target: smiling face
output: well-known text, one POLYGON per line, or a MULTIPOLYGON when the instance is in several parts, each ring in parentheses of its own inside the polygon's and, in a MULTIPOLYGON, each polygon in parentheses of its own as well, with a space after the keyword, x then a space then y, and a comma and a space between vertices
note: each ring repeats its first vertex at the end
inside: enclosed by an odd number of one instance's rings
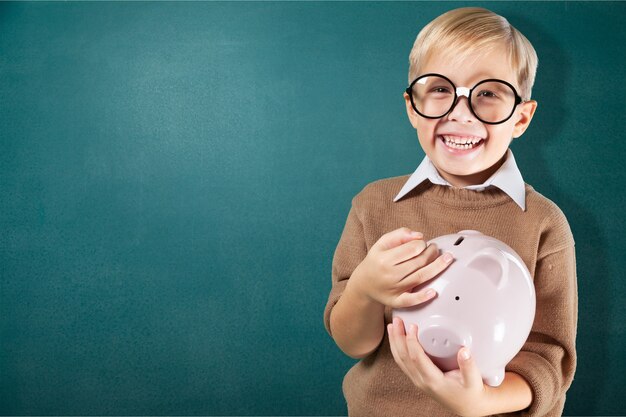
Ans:
MULTIPOLYGON (((418 139, 424 151, 437 169, 442 177, 455 187, 482 184, 503 164, 506 158, 506 152, 513 138, 520 137, 529 125, 538 103, 533 100, 519 103, 510 119, 503 123, 495 125, 483 123, 472 114, 466 97, 460 97, 451 112, 439 119, 431 119, 425 118, 416 113, 411 104, 409 95, 405 92, 404 97, 409 120, 417 132, 418 139), (483 140, 471 149, 460 149, 468 145, 447 145, 445 138, 457 142, 483 140)), ((472 55, 455 65, 450 65, 451 60, 442 55, 434 54, 423 66, 420 74, 433 73, 444 75, 453 82, 456 87, 462 86, 471 88, 480 81, 489 78, 504 80, 511 84, 520 92, 515 73, 509 64, 505 48, 501 46, 486 54, 472 55)))

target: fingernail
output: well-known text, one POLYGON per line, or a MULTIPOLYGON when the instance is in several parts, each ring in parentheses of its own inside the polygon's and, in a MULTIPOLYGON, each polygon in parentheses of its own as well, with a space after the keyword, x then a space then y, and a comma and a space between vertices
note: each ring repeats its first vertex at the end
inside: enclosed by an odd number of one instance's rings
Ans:
POLYGON ((446 262, 451 262, 453 258, 453 255, 451 253, 447 252, 443 255, 443 260, 446 262))
POLYGON ((470 351, 466 348, 465 347, 461 353, 461 355, 462 359, 466 360, 470 359, 470 351))
POLYGON ((427 298, 431 298, 435 296, 436 292, 432 289, 428 289, 425 294, 425 295, 427 298))
POLYGON ((423 238, 423 234, 420 232, 412 231, 411 234, 413 237, 422 238, 423 238))

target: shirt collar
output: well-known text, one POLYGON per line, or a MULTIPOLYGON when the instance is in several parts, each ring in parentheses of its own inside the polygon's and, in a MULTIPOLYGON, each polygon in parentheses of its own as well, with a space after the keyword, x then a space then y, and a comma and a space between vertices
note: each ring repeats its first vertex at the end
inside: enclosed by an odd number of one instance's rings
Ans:
MULTIPOLYGON (((501 167, 488 179, 483 184, 466 186, 462 188, 478 191, 482 191, 490 186, 494 186, 502 190, 507 194, 525 211, 525 184, 521 174, 517 166, 510 147, 507 151, 507 158, 501 167)), ((421 163, 405 184, 393 201, 397 201, 424 181, 428 179, 434 184, 452 186, 439 173, 428 157, 426 155, 421 163)))

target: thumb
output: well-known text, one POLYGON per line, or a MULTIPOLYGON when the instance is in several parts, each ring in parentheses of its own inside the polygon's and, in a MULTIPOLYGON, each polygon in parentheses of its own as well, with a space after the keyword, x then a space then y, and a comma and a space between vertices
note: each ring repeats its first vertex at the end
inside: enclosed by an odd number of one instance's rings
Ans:
POLYGON ((382 250, 388 250, 394 248, 412 240, 419 239, 423 239, 423 234, 419 232, 413 231, 406 227, 402 227, 387 233, 381 236, 378 240, 373 246, 375 246, 382 250))
POLYGON ((465 386, 470 387, 483 386, 482 377, 473 357, 468 347, 464 347, 459 350, 457 357, 458 362, 460 371, 464 381, 465 386))

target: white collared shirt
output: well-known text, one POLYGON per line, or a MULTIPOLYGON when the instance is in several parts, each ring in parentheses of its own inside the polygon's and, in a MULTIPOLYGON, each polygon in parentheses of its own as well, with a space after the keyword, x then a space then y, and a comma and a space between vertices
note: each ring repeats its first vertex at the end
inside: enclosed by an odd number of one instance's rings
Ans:
MULTIPOLYGON (((499 188, 507 194, 525 211, 525 184, 521 174, 517 166, 510 147, 507 151, 507 158, 500 168, 488 179, 482 184, 462 187, 469 190, 482 191, 488 187, 493 186, 499 188)), ((424 181, 428 179, 434 184, 452 186, 449 182, 442 178, 430 159, 426 155, 422 162, 404 185, 399 194, 395 197, 393 201, 397 201, 424 181)))

